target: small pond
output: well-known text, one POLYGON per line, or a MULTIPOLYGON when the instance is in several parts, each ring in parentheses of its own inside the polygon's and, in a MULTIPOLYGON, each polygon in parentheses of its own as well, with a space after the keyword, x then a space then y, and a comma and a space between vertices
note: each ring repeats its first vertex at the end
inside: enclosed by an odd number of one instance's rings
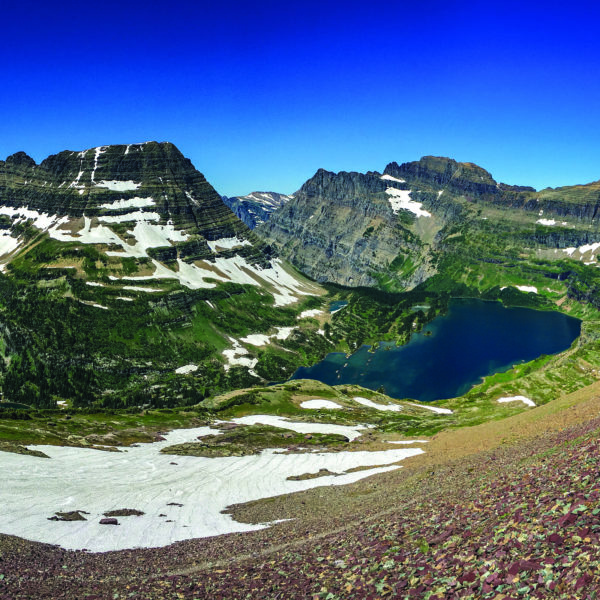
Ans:
POLYGON ((348 305, 348 302, 345 300, 335 300, 337 301, 332 301, 329 306, 329 312, 332 313, 336 312, 341 309, 348 305))
POLYGON ((382 342, 374 353, 369 351, 370 346, 364 346, 348 358, 344 353, 332 353, 320 362, 310 367, 300 367, 291 379, 310 378, 332 385, 343 384, 358 384, 373 390, 383 386, 387 394, 396 398, 410 398, 426 401, 455 397, 464 394, 484 376, 509 369, 515 364, 532 360, 544 354, 554 354, 566 350, 580 334, 581 321, 557 312, 540 311, 524 308, 505 308, 501 303, 472 300, 454 300, 447 314, 436 318, 419 333, 414 334, 405 346, 397 346, 392 342, 382 342))

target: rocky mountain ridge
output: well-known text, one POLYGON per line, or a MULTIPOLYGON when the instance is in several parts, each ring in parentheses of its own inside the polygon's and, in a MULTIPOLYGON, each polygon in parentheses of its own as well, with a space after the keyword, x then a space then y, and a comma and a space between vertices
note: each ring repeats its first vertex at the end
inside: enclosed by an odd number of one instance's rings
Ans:
MULTIPOLYGON (((98 147, 80 152, 65 151, 47 158, 39 165, 24 153, 16 153, 0 164, 0 214, 3 218, 0 240, 0 264, 6 264, 20 251, 37 230, 48 233, 50 238, 67 243, 93 244, 115 258, 152 259, 156 279, 175 279, 188 288, 215 287, 210 280, 235 281, 252 284, 266 276, 271 288, 289 279, 270 247, 265 244, 228 209, 214 189, 172 143, 147 142, 143 144, 98 147), (247 270, 256 271, 253 276, 248 276, 247 270)), ((154 279, 148 274, 146 280, 154 279)))
POLYGON ((457 234, 470 236, 484 225, 480 222, 492 218, 511 225, 514 242, 541 252, 549 249, 568 250, 576 257, 586 255, 585 246, 600 240, 600 231, 595 222, 600 200, 600 187, 598 183, 537 191, 533 187, 513 186, 496 182, 488 171, 471 163, 460 163, 448 158, 427 156, 417 161, 403 164, 389 163, 381 173, 332 173, 321 169, 307 181, 287 204, 272 214, 270 220, 258 227, 257 232, 299 268, 319 281, 329 281, 345 285, 381 286, 396 289, 411 289, 439 271, 439 261, 456 243, 457 234))

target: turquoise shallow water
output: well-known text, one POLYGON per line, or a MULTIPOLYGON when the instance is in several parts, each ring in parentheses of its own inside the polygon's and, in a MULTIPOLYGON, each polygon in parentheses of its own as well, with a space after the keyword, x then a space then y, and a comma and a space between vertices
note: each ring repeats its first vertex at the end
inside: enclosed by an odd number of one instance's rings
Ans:
POLYGON ((346 306, 347 306, 348 302, 344 300, 338 300, 330 303, 329 310, 332 313, 337 311, 346 306))
POLYGON ((397 398, 410 398, 425 401, 454 397, 463 394, 487 375, 507 370, 519 362, 526 362, 545 354, 553 354, 566 350, 580 334, 581 321, 557 312, 536 311, 524 308, 506 308, 499 303, 474 300, 456 300, 451 303, 448 313, 434 320, 419 333, 412 336, 408 344, 399 347, 383 341, 375 352, 369 352, 369 346, 364 346, 348 358, 344 353, 333 353, 312 367, 300 367, 291 379, 310 378, 332 385, 354 383, 374 390, 384 385, 386 393, 397 398))

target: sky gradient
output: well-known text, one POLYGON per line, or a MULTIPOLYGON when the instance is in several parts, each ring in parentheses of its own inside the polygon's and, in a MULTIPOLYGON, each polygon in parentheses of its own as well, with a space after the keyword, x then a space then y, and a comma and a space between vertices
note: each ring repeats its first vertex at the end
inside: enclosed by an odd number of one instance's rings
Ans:
POLYGON ((236 195, 258 190, 292 193, 320 167, 330 170, 382 171, 389 161, 407 162, 431 153, 476 163, 490 171, 498 181, 542 188, 600 180, 600 53, 596 25, 600 10, 591 3, 443 2, 271 2, 160 2, 46 3, 25 1, 20 3, 3 2, 2 68, 0 72, 0 159, 22 149, 38 161, 63 149, 80 150, 100 145, 156 140, 173 142, 223 195, 236 195))

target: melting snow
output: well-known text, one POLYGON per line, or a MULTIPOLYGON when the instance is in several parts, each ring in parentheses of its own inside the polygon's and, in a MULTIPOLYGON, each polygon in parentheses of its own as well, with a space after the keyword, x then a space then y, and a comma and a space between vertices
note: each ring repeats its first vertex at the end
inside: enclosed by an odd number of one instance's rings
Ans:
POLYGON ((84 227, 74 234, 66 230, 59 229, 60 225, 68 221, 68 217, 64 217, 64 221, 58 223, 53 227, 48 230, 50 237, 65 242, 78 242, 86 244, 111 244, 124 245, 124 243, 113 231, 102 225, 92 228, 91 226, 92 220, 88 217, 84 217, 84 227))
POLYGON ((267 345, 271 337, 267 335, 263 334, 251 334, 239 340, 242 342, 247 343, 256 346, 260 346, 267 345))
POLYGON ((453 411, 449 409, 435 406, 431 406, 422 404, 406 403, 409 405, 414 406, 440 414, 453 414, 453 411))
POLYGON ((556 225, 556 221, 553 219, 539 219, 535 222, 543 225, 548 226, 552 226, 556 225))
POLYGON ((33 226, 44 231, 53 226, 59 226, 67 222, 69 218, 65 216, 61 217, 57 215, 51 215, 47 213, 40 213, 34 210, 30 210, 26 207, 21 207, 17 208, 5 206, 0 206, 0 215, 6 215, 14 218, 13 220, 13 224, 23 223, 29 220, 33 220, 33 226))
POLYGON ((91 182, 95 184, 96 184, 95 179, 95 173, 97 169, 98 164, 98 160, 100 156, 103 152, 103 146, 100 147, 96 148, 95 149, 94 166, 91 175, 91 182))
POLYGON ((100 205, 100 208, 105 208, 109 210, 119 210, 129 208, 142 208, 150 206, 155 205, 155 202, 153 198, 149 197, 145 198, 136 197, 129 199, 122 199, 115 201, 111 203, 107 203, 100 205))
MULTIPOLYGON (((126 448, 121 453, 73 447, 38 446, 50 459, 7 453, 2 454, 4 485, 0 487, 0 532, 32 540, 59 545, 67 549, 83 549, 98 552, 144 547, 161 547, 183 540, 260 529, 269 525, 239 523, 223 511, 227 506, 323 486, 347 484, 375 474, 399 468, 394 463, 424 452, 419 447, 373 452, 360 451, 349 452, 285 454, 269 449, 256 456, 209 458, 160 454, 160 449, 174 444, 195 441, 198 437, 215 433, 209 427, 168 432, 165 441, 126 448), (142 516, 119 517, 119 526, 113 527, 98 524, 104 512, 125 507, 145 512, 142 516), (86 521, 58 522, 47 520, 55 511, 87 510, 86 521), (327 469, 339 475, 290 482, 289 477, 317 471, 327 469), (356 466, 372 468, 347 473, 356 466)), ((337 426, 302 424, 304 430, 319 427, 333 428, 337 426)), ((278 421, 279 426, 290 428, 300 424, 278 421)))
POLYGON ((528 406, 532 407, 536 406, 535 402, 530 399, 526 397, 521 395, 506 397, 502 397, 497 400, 498 403, 504 403, 515 402, 519 401, 522 402, 528 406))
POLYGON ((385 174, 380 177, 381 180, 391 181, 401 183, 405 183, 405 180, 403 179, 399 179, 387 174, 385 174))
POLYGON ((342 406, 332 401, 327 400, 323 399, 311 399, 313 400, 308 400, 301 403, 299 407, 306 409, 341 409, 342 406))
POLYGON ((147 212, 139 210, 122 215, 103 215, 97 218, 101 221, 108 223, 118 223, 134 221, 138 223, 144 223, 148 221, 160 221, 160 215, 155 212, 147 212))
POLYGON ((143 184, 130 181, 102 180, 100 183, 96 183, 95 187, 106 188, 113 191, 135 191, 143 184))
POLYGON ((387 411, 398 412, 402 410, 402 406, 398 405, 386 404, 387 405, 376 403, 366 398, 362 397, 354 397, 353 400, 362 405, 382 411, 387 411))
POLYGON ((178 374, 186 374, 197 371, 198 370, 198 366, 194 364, 189 364, 175 369, 175 373, 178 374))
POLYGON ((296 317, 299 319, 310 317, 313 317, 323 313, 324 312, 320 309, 311 309, 303 311, 296 317))
POLYGON ((17 249, 21 243, 19 239, 10 236, 10 231, 2 230, 0 233, 0 256, 10 253, 17 249))
MULTIPOLYGON (((580 256, 579 258, 583 261, 584 259, 584 255, 588 253, 595 255, 595 253, 600 247, 600 242, 589 244, 580 246, 579 248, 571 247, 563 249, 563 250, 567 255, 572 257, 575 252, 579 252, 580 256)), ((589 257, 586 258, 589 259, 589 257)))
POLYGON ((431 217, 431 213, 422 209, 422 203, 411 200, 410 198, 411 190, 399 190, 395 188, 388 187, 386 191, 389 197, 388 199, 392 208, 394 214, 397 214, 400 209, 408 210, 418 217, 431 217))
MULTIPOLYGON (((518 285, 516 286, 510 286, 525 292, 538 293, 538 289, 534 286, 518 285)), ((509 286, 503 286, 499 289, 503 290, 507 288, 509 286)))
POLYGON ((259 424, 275 426, 301 433, 312 433, 335 434, 344 435, 351 441, 360 436, 362 431, 371 428, 365 425, 345 426, 341 425, 324 423, 294 422, 284 417, 272 415, 249 415, 247 416, 234 418, 233 422, 246 425, 259 424))
POLYGON ((600 242, 597 243, 595 243, 584 245, 580 247, 579 246, 579 251, 582 255, 583 254, 590 252, 595 252, 599 247, 600 249, 600 242))
POLYGON ((246 245, 251 246, 252 244, 247 240, 241 240, 235 236, 231 238, 224 238, 217 240, 207 241, 208 245, 213 252, 218 252, 217 248, 226 249, 231 249, 237 247, 246 245))
POLYGON ((151 293, 160 292, 164 291, 162 289, 146 287, 125 285, 123 288, 124 290, 137 291, 146 292, 151 293))
POLYGON ((292 327, 278 327, 276 333, 270 335, 260 334, 251 334, 245 337, 240 339, 241 342, 250 344, 256 346, 261 346, 265 345, 269 343, 270 339, 275 338, 279 340, 284 340, 288 338, 294 328, 292 327))
POLYGON ((222 352, 223 356, 227 359, 227 362, 224 366, 225 371, 228 371, 231 366, 238 365, 247 367, 250 373, 255 375, 255 373, 251 370, 257 365, 258 359, 247 358, 248 350, 240 345, 238 341, 232 338, 228 338, 234 347, 226 349, 222 352))

